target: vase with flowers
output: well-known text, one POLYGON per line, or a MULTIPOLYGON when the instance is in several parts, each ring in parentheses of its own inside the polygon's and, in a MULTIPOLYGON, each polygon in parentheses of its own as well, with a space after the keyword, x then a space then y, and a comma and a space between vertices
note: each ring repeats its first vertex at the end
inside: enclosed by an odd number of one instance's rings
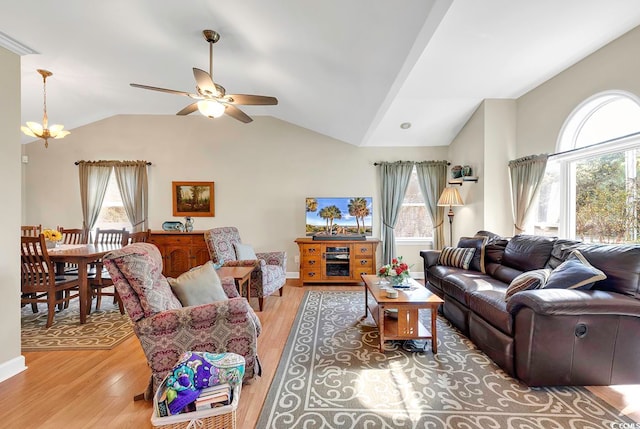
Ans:
POLYGON ((405 284, 407 280, 410 276, 409 266, 403 262, 402 256, 398 256, 397 258, 393 258, 390 264, 385 265, 381 267, 378 271, 377 275, 384 280, 388 281, 392 286, 396 287, 400 287, 405 284))
POLYGON ((49 229, 45 229, 41 232, 44 236, 46 244, 47 249, 54 248, 55 248, 62 239, 62 235, 60 231, 49 229))

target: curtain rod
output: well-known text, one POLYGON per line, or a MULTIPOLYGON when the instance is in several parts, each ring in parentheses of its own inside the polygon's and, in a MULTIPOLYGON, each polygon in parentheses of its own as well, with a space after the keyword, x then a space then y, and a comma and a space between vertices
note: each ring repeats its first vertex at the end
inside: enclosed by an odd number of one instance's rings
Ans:
MULTIPOLYGON (((151 166, 152 164, 152 163, 147 161, 146 164, 147 166, 151 166)), ((79 165, 81 161, 77 161, 73 163, 76 165, 79 165)), ((132 162, 136 162, 134 161, 129 161, 132 162)), ((100 162, 99 160, 98 162, 100 162)), ((126 160, 125 162, 127 162, 126 160)))
MULTIPOLYGON (((407 162, 413 162, 415 165, 415 163, 426 162, 431 162, 429 161, 404 161, 407 162)), ((374 166, 382 165, 382 164, 378 162, 374 162, 374 166)), ((448 165, 450 165, 450 162, 445 163, 448 165)), ((396 161, 399 162, 404 162, 402 161, 396 161)), ((435 162, 439 162, 437 161, 432 161, 435 162)))
POLYGON ((618 137, 600 142, 585 146, 551 154, 548 155, 549 158, 566 154, 586 149, 595 147, 603 144, 634 137, 640 136, 640 132, 636 132, 624 136, 618 137))

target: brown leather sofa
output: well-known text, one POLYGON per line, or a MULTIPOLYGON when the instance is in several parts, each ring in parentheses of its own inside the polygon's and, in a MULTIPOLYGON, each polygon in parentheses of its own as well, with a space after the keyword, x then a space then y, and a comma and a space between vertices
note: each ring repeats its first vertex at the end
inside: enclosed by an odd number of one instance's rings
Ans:
POLYGON ((462 239, 457 247, 476 247, 475 257, 468 270, 438 264, 439 251, 428 250, 419 252, 424 259, 425 286, 444 299, 443 314, 508 374, 531 386, 640 384, 640 245, 597 245, 539 236, 521 235, 506 239, 482 230, 473 239, 462 239), (511 281, 521 273, 542 268, 557 268, 576 247, 592 266, 606 273, 607 278, 597 282, 588 290, 560 289, 537 289, 518 292, 505 302, 505 293, 511 281))

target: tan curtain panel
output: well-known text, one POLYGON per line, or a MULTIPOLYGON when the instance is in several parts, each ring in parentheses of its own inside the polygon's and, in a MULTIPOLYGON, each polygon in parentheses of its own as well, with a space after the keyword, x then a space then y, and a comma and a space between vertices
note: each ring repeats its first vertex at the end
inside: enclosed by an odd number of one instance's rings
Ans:
POLYGON ((147 163, 144 161, 137 161, 133 162, 122 162, 114 165, 114 171, 127 217, 132 225, 132 232, 145 231, 148 227, 148 192, 147 163))
POLYGON ((91 230, 97 219, 105 196, 110 175, 113 167, 110 165, 105 165, 99 162, 78 161, 79 169, 80 193, 83 218, 83 228, 91 230))
POLYGON ((533 202, 537 196, 545 173, 548 157, 545 153, 521 158, 509 162, 509 170, 511 182, 512 205, 514 224, 516 234, 522 233, 525 229, 527 220, 530 214, 530 210, 533 202))
POLYGON ((441 249, 444 247, 444 207, 438 207, 437 204, 439 198, 447 184, 448 161, 426 161, 415 163, 418 181, 426 206, 427 210, 431 217, 433 224, 433 249, 441 249))

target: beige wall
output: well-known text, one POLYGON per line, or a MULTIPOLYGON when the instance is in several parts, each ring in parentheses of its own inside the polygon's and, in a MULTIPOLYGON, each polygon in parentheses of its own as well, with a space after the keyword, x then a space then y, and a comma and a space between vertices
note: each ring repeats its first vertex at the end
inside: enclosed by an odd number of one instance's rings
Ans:
POLYGON ((0 146, 0 193, 5 204, 2 211, 3 237, 0 241, 0 290, 2 297, 0 301, 0 345, 0 381, 5 379, 24 369, 24 360, 21 355, 20 336, 20 262, 18 250, 20 239, 21 205, 21 187, 17 184, 21 181, 20 158, 21 151, 20 138, 20 57, 0 47, 0 128, 2 135, 0 146))
MULTIPOLYGON (((117 116, 76 129, 63 140, 51 142, 47 150, 41 142, 29 143, 25 149, 30 158, 26 168, 26 221, 53 227, 58 226, 79 227, 82 222, 76 161, 106 159, 143 159, 154 163, 149 169, 149 220, 151 229, 160 229, 163 221, 184 219, 172 217, 171 181, 215 181, 215 218, 195 218, 195 230, 202 230, 220 226, 238 226, 244 242, 251 244, 259 251, 286 250, 288 254, 287 272, 298 272, 294 257, 299 252, 294 240, 305 233, 305 211, 304 198, 308 196, 372 196, 374 201, 374 235, 380 237, 379 198, 375 161, 446 159, 447 147, 427 148, 359 148, 271 117, 255 117, 252 124, 243 124, 227 117, 212 120, 196 115, 185 117, 169 116, 117 116)), ((415 266, 414 271, 419 273, 422 261, 415 246, 399 246, 398 253, 415 266)))
POLYGON ((555 152, 556 144, 561 129, 568 115, 583 101, 593 95, 606 90, 625 90, 640 96, 640 55, 638 55, 640 44, 640 27, 637 27, 518 99, 517 104, 517 143, 516 158, 534 154, 555 152))
POLYGON ((479 183, 483 189, 484 203, 484 224, 483 229, 491 231, 504 236, 509 236, 513 234, 513 221, 511 205, 508 165, 509 160, 515 159, 516 133, 516 100, 485 100, 484 160, 484 165, 480 172, 481 179, 479 183))
MULTIPOLYGON (((469 182, 458 185, 449 185, 457 187, 465 205, 461 207, 453 207, 454 214, 453 229, 453 246, 457 243, 459 237, 472 236, 479 230, 483 229, 484 221, 484 164, 485 160, 484 143, 485 115, 485 103, 483 102, 476 110, 464 127, 449 146, 448 156, 451 166, 458 165, 470 165, 473 170, 472 174, 481 177, 477 183, 469 182)), ((449 246, 448 218, 446 214, 449 210, 445 207, 445 222, 447 226, 445 233, 445 241, 449 246)))
POLYGON ((507 161, 524 156, 541 153, 554 153, 558 136, 567 117, 582 102, 593 95, 606 90, 625 90, 640 96, 640 57, 637 53, 640 45, 640 26, 631 31, 516 100, 485 100, 468 121, 450 146, 448 158, 454 165, 467 163, 473 166, 479 176, 478 184, 463 184, 461 191, 466 207, 455 209, 454 232, 454 241, 461 236, 472 234, 479 229, 486 229, 504 235, 513 235, 513 226, 507 161))
POLYGON ((479 230, 487 230, 507 236, 512 234, 512 224, 507 163, 512 157, 515 150, 516 120, 516 100, 500 100, 490 99, 482 102, 449 147, 448 158, 453 165, 470 165, 473 170, 473 175, 478 177, 478 182, 465 182, 458 188, 465 205, 454 209, 453 239, 454 245, 461 236, 473 236, 479 230))

